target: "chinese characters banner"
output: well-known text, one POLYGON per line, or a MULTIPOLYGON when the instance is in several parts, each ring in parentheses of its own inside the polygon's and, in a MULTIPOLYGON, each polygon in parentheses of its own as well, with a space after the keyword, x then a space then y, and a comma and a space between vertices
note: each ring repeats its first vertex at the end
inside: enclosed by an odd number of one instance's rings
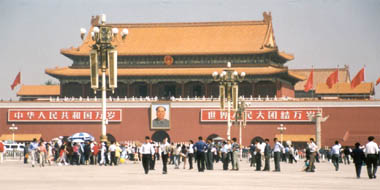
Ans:
MULTIPOLYGON (((246 112, 246 121, 249 122, 312 122, 311 118, 319 111, 322 109, 311 108, 309 109, 246 109, 245 114, 246 112)), ((228 114, 227 110, 209 109, 201 109, 201 122, 226 122, 228 114)), ((234 121, 235 119, 235 112, 231 110, 231 120, 234 121)))
MULTIPOLYGON (((99 109, 8 109, 8 122, 59 122, 100 122, 102 117, 102 111, 99 109)), ((121 122, 122 113, 122 109, 107 109, 106 116, 109 122, 121 122)))

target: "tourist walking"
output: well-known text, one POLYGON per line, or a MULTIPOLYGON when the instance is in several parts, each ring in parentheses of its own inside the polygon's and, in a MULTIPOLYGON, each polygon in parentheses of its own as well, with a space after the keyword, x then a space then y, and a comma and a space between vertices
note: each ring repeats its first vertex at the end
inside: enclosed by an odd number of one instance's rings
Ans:
POLYGON ((274 138, 274 146, 273 150, 274 156, 275 172, 280 172, 280 164, 281 154, 284 148, 282 144, 280 142, 279 143, 277 138, 274 138))
POLYGON ((32 167, 36 166, 35 165, 36 159, 37 161, 37 157, 38 145, 37 140, 38 139, 34 138, 29 147, 30 156, 32 161, 32 167))
POLYGON ((188 146, 187 148, 185 144, 183 144, 181 148, 180 156, 183 163, 183 169, 186 169, 186 166, 188 154, 188 146))
POLYGON ((155 151, 152 144, 151 145, 149 136, 146 136, 145 139, 145 143, 141 146, 142 162, 143 167, 146 175, 147 174, 148 174, 150 167, 149 167, 151 159, 154 159, 152 158, 154 155, 155 151))
POLYGON ((356 143, 355 144, 355 148, 352 152, 351 155, 353 159, 353 161, 355 165, 355 169, 357 178, 360 178, 361 170, 363 163, 365 159, 365 156, 363 151, 360 147, 360 143, 358 142, 356 143))
POLYGON ((207 149, 207 145, 206 144, 201 136, 199 136, 198 139, 199 140, 198 142, 194 144, 194 149, 196 153, 197 165, 198 171, 200 172, 204 172, 205 166, 205 150, 207 149))
POLYGON ((233 141, 232 146, 232 156, 233 154, 232 161, 232 170, 239 170, 239 164, 240 150, 240 146, 237 142, 237 140, 238 139, 234 138, 231 140, 233 141))
POLYGON ((171 146, 168 142, 168 139, 166 138, 165 137, 161 146, 161 152, 162 150, 161 154, 163 165, 163 172, 161 173, 166 174, 167 174, 167 166, 168 160, 171 150, 171 146))
POLYGON ((188 142, 190 142, 188 151, 188 158, 189 166, 189 170, 193 169, 193 165, 194 151, 193 144, 195 143, 191 140, 188 142))
POLYGON ((379 150, 378 144, 373 141, 375 139, 373 136, 369 136, 368 138, 368 142, 365 147, 365 151, 367 168, 368 175, 370 179, 376 178, 377 165, 379 150))
POLYGON ((3 159, 4 151, 5 150, 3 142, 0 140, 0 164, 3 163, 3 159))
POLYGON ((310 143, 309 141, 308 147, 310 151, 310 160, 308 169, 305 171, 310 172, 315 172, 315 161, 318 149, 318 147, 315 143, 313 138, 310 138, 310 143))
POLYGON ((207 170, 213 170, 214 155, 213 151, 213 147, 212 140, 210 139, 208 139, 207 142, 206 158, 206 166, 207 170))
POLYGON ((349 166, 350 162, 350 158, 351 150, 348 146, 346 146, 343 151, 344 157, 343 156, 344 162, 344 164, 348 164, 349 166))
POLYGON ((230 146, 226 141, 224 141, 221 149, 222 159, 223 166, 223 170, 228 170, 228 166, 229 162, 228 152, 229 152, 231 147, 230 146))
POLYGON ((270 162, 271 152, 271 148, 269 144, 269 139, 265 139, 265 144, 266 144, 264 149, 264 153, 265 165, 263 171, 270 171, 270 162))
POLYGON ((114 165, 115 166, 117 165, 116 160, 116 145, 114 141, 111 141, 111 145, 109 146, 110 158, 110 166, 114 165))
POLYGON ((261 142, 258 140, 257 139, 255 143, 256 149, 255 148, 256 152, 256 170, 254 171, 261 171, 262 162, 261 155, 263 154, 261 154, 263 151, 261 146, 261 142))
POLYGON ((339 169, 339 161, 341 146, 338 141, 335 141, 335 143, 332 147, 331 150, 332 162, 334 166, 336 171, 340 170, 339 169))

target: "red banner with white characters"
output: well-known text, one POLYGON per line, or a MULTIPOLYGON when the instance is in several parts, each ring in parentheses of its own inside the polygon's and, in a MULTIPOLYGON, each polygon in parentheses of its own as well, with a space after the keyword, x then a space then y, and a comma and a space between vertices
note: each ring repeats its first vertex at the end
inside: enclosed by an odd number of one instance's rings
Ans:
MULTIPOLYGON (((246 109, 245 114, 246 112, 246 121, 249 122, 311 122, 314 115, 322 109, 313 108, 297 109, 269 109, 263 108, 265 109, 246 109)), ((228 114, 227 110, 211 109, 201 109, 201 122, 227 122, 227 118, 228 114)), ((235 119, 235 112, 231 110, 231 120, 234 121, 235 119)))
MULTIPOLYGON (((8 122, 100 122, 102 117, 102 109, 8 109, 8 122)), ((106 116, 109 122, 121 122, 122 114, 122 109, 107 109, 106 116)))

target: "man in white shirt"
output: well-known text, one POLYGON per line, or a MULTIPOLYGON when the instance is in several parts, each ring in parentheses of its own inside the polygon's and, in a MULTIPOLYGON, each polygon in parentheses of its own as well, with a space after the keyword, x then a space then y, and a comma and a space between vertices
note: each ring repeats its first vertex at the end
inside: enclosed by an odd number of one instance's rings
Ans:
POLYGON ((310 161, 308 169, 305 171, 310 172, 314 172, 315 170, 315 166, 314 166, 317 150, 318 152, 318 147, 315 143, 313 138, 310 138, 310 143, 309 141, 308 147, 310 151, 310 161))
POLYGON ((335 141, 335 145, 333 147, 332 145, 331 152, 332 158, 332 162, 335 167, 336 171, 340 170, 339 169, 339 162, 340 152, 341 146, 338 141, 335 141))
POLYGON ((378 145, 374 142, 373 141, 375 138, 373 136, 369 136, 368 139, 369 142, 366 144, 365 149, 366 160, 367 168, 368 175, 370 179, 376 178, 377 164, 378 159, 379 149, 378 145))
POLYGON ((145 173, 146 174, 148 174, 150 166, 149 166, 150 164, 151 158, 152 160, 155 152, 155 151, 152 144, 151 145, 149 136, 146 136, 145 139, 146 142, 141 146, 141 148, 142 162, 145 173))
POLYGON ((190 142, 189 146, 188 155, 189 166, 189 170, 193 169, 193 164, 194 150, 193 146, 194 142, 192 140, 188 141, 190 142))
POLYGON ((161 145, 161 150, 162 150, 161 154, 163 165, 163 174, 167 174, 167 167, 168 157, 170 156, 171 146, 168 142, 168 140, 166 137, 163 141, 163 143, 161 145))
POLYGON ((280 172, 280 164, 281 154, 284 148, 282 144, 280 142, 279 143, 277 138, 274 138, 274 149, 273 147, 274 158, 275 170, 273 171, 280 172))

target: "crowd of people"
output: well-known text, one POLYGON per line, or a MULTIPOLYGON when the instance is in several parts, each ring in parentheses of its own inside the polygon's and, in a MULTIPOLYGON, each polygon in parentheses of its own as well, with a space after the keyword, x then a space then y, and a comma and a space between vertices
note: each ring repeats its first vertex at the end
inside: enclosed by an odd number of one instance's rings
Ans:
POLYGON ((98 143, 94 141, 72 142, 60 138, 50 142, 46 142, 41 138, 38 142, 35 138, 29 145, 25 146, 24 155, 24 162, 28 164, 29 160, 34 168, 37 164, 43 167, 46 165, 90 165, 111 166, 126 162, 137 163, 143 163, 144 173, 148 174, 150 170, 154 170, 156 161, 162 160, 163 165, 162 174, 168 174, 167 165, 174 165, 174 169, 179 169, 182 163, 183 169, 193 169, 193 164, 196 163, 199 172, 214 169, 214 163, 221 162, 223 170, 239 170, 239 164, 242 151, 248 152, 251 167, 255 167, 256 171, 270 171, 270 161, 273 157, 274 165, 274 172, 280 172, 280 162, 286 162, 290 163, 297 162, 301 158, 305 158, 305 166, 304 170, 307 172, 315 172, 315 162, 319 162, 320 155, 326 157, 328 161, 333 163, 336 171, 339 171, 339 163, 350 164, 351 157, 355 165, 357 177, 360 178, 361 169, 362 165, 367 165, 368 176, 372 179, 376 178, 377 165, 380 160, 379 155, 379 147, 374 141, 374 137, 370 136, 366 145, 355 144, 355 148, 342 147, 337 140, 331 149, 325 150, 319 149, 312 138, 305 149, 301 151, 292 145, 280 143, 277 138, 273 139, 273 147, 271 147, 269 139, 255 141, 250 147, 241 147, 237 142, 236 137, 231 140, 214 142, 210 138, 205 142, 201 136, 195 144, 192 140, 187 142, 177 143, 169 143, 167 138, 161 142, 154 142, 147 136, 143 144, 136 142, 130 142, 122 144, 113 141, 98 143))

